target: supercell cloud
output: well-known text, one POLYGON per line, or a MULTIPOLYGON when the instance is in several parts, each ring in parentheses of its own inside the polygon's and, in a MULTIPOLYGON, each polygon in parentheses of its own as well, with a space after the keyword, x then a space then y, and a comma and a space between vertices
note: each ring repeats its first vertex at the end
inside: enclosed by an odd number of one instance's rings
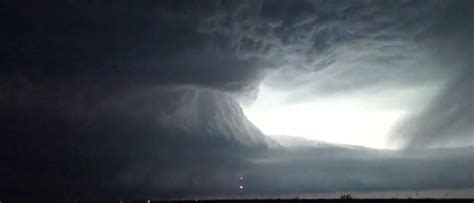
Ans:
POLYGON ((13 1, 1 3, 0 11, 6 15, 1 21, 5 31, 0 36, 2 46, 0 76, 0 176, 4 178, 0 187, 1 197, 15 197, 27 193, 39 197, 62 196, 93 197, 135 197, 180 198, 201 196, 226 197, 267 195, 271 196, 341 191, 371 192, 405 190, 470 189, 474 187, 473 169, 474 121, 473 101, 474 49, 473 2, 460 0, 448 1, 423 0, 419 1, 222 1, 125 1, 103 2, 68 1, 46 2, 13 1), (382 146, 385 141, 401 150, 378 150, 354 145, 382 146), (298 117, 283 118, 288 109, 304 105, 298 117), (240 189, 240 177, 245 177, 244 190, 240 189), (290 136, 302 136, 321 140, 309 140, 290 136), (334 129, 348 129, 334 134, 334 129), (334 139, 345 144, 331 144, 334 139), (367 144, 364 140, 378 140, 367 144))

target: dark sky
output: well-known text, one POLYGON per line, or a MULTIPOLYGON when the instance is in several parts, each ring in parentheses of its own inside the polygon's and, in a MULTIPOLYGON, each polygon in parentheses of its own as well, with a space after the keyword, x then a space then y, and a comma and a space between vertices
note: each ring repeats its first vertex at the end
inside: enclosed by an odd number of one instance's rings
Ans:
MULTIPOLYGON (((27 193, 34 197, 80 197, 183 198, 203 195, 225 197, 262 194, 273 196, 292 194, 343 191, 364 191, 454 189, 474 188, 474 128, 474 39, 474 3, 468 0, 361 1, 279 1, 178 1, 20 1, 0 2, 2 17, 0 76, 0 197, 18 197, 27 193), (247 110, 273 99, 281 106, 316 100, 334 102, 341 98, 360 99, 378 110, 396 109, 405 112, 390 131, 389 140, 402 146, 397 150, 378 150, 355 146, 331 144, 288 137, 272 138, 246 118, 247 110), (282 97, 264 97, 283 93, 282 97)), ((343 128, 348 124, 340 122, 337 127, 343 128)))

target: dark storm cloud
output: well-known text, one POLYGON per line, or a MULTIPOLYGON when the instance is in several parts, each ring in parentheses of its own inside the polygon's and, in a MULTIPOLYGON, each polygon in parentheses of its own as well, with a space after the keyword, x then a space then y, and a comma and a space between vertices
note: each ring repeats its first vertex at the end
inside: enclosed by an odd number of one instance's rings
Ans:
POLYGON ((471 188, 474 183, 471 177, 473 173, 463 167, 471 167, 474 163, 472 157, 468 154, 473 152, 473 147, 454 149, 438 149, 414 151, 402 154, 396 151, 375 151, 367 149, 345 147, 323 146, 313 148, 305 146, 298 149, 293 148, 283 152, 282 151, 272 152, 258 160, 259 164, 247 175, 253 190, 276 195, 275 191, 282 191, 294 193, 310 193, 316 191, 334 192, 351 190, 355 188, 360 191, 387 190, 393 189, 424 190, 431 187, 436 188, 471 188), (269 185, 263 184, 269 182, 274 183, 269 185))
MULTIPOLYGON (((0 119, 2 140, 0 144, 0 176, 4 178, 0 187, 2 197, 14 197, 28 193, 32 196, 67 196, 114 197, 125 195, 132 197, 154 196, 165 197, 206 194, 214 195, 241 194, 237 189, 239 176, 249 175, 249 194, 284 192, 310 191, 315 180, 327 184, 314 190, 361 189, 372 190, 410 188, 472 187, 472 173, 462 170, 472 168, 472 157, 464 156, 473 149, 462 150, 453 162, 461 167, 455 173, 445 169, 453 164, 447 159, 428 161, 428 175, 410 157, 393 161, 384 157, 354 161, 355 153, 344 154, 346 149, 333 149, 345 155, 337 158, 318 156, 323 152, 311 149, 300 153, 282 148, 267 138, 246 119, 232 94, 255 90, 262 78, 278 68, 282 73, 302 72, 302 74, 277 74, 274 83, 277 87, 283 79, 288 81, 279 88, 295 87, 314 78, 298 76, 329 69, 341 59, 374 60, 382 65, 410 57, 412 43, 398 43, 408 38, 431 36, 424 25, 440 14, 448 3, 432 1, 340 1, 244 1, 209 1, 87 2, 81 1, 29 2, 10 1, 1 3, 2 23, 6 32, 1 32, 0 119), (347 59, 340 50, 350 45, 350 50, 362 50, 376 41, 374 51, 386 50, 387 55, 364 54, 347 59), (387 167, 375 177, 368 177, 376 167, 387 167), (357 173, 351 177, 344 176, 353 165, 357 173), (416 174, 420 182, 410 184, 416 174), (400 179, 385 178, 407 175, 400 179)), ((334 83, 327 91, 337 91, 372 83, 379 75, 334 83)), ((469 95, 471 77, 452 83, 448 96, 463 98, 469 95)), ((449 109, 449 118, 456 122, 449 129, 468 127, 469 115, 452 113, 449 109), (468 116, 464 118, 453 118, 459 115, 468 116)), ((448 102, 442 97, 425 111, 435 114, 448 102)), ((466 100, 460 99, 453 112, 472 112, 466 100)), ((418 74, 407 73, 408 81, 419 80, 418 74)), ((346 75, 368 73, 372 71, 345 71, 346 75)), ((413 140, 441 139, 422 136, 413 140)), ((431 125, 444 121, 434 121, 431 125)))
POLYGON ((432 37, 427 39, 431 44, 432 54, 436 56, 435 61, 445 68, 450 70, 453 74, 446 76, 447 80, 446 84, 438 92, 434 99, 429 101, 425 107, 420 109, 407 119, 402 121, 395 130, 395 139, 397 139, 409 147, 414 148, 423 146, 464 145, 474 145, 474 110, 473 106, 474 98, 474 62, 473 58, 474 50, 474 38, 472 37, 474 33, 474 26, 469 24, 463 24, 464 21, 474 19, 473 13, 468 11, 474 7, 471 2, 457 1, 445 11, 448 14, 444 20, 432 25, 432 29, 434 33, 432 37))
POLYGON ((218 4, 219 10, 202 24, 200 32, 228 36, 232 41, 232 47, 239 56, 271 59, 278 70, 267 75, 265 83, 269 88, 286 91, 288 95, 285 102, 291 103, 313 98, 317 99, 330 94, 352 94, 372 98, 382 92, 393 92, 411 90, 418 91, 415 99, 401 99, 393 102, 401 108, 411 111, 414 106, 426 106, 426 112, 414 113, 416 118, 408 118, 400 128, 409 128, 400 130, 398 139, 408 142, 413 139, 413 146, 430 146, 432 142, 444 142, 473 144, 472 104, 473 79, 472 81, 473 26, 465 22, 474 20, 471 10, 474 6, 468 1, 401 1, 292 1, 285 2, 263 1, 248 1, 232 6, 218 4), (444 116, 440 108, 448 109, 451 105, 460 110, 448 117, 444 116), (441 136, 439 131, 435 129, 449 125, 453 124, 452 131, 441 136), (452 101, 452 88, 462 92, 455 96, 460 102, 452 101), (431 101, 431 95, 440 95, 434 99, 439 101, 431 101), (438 103, 445 103, 442 107, 438 103))
POLYGON ((421 110, 399 124, 396 134, 401 141, 405 143, 408 147, 414 147, 438 145, 472 145, 474 142, 474 109, 472 106, 474 99, 474 78, 473 69, 471 68, 462 72, 460 76, 447 85, 426 108, 421 110))
POLYGON ((204 35, 197 32, 198 23, 208 6, 190 2, 167 1, 142 3, 118 2, 112 5, 106 2, 90 3, 73 1, 46 4, 7 3, 4 8, 10 19, 5 27, 9 30, 2 39, 8 51, 4 51, 3 71, 29 75, 33 72, 45 75, 45 80, 68 80, 77 76, 112 84, 124 81, 138 85, 142 83, 146 85, 161 84, 195 84, 217 88, 242 89, 259 79, 258 68, 265 65, 251 58, 241 59, 225 47, 224 39, 219 40, 219 36, 204 35))
MULTIPOLYGON (((267 81, 271 86, 289 90, 310 85, 315 86, 316 91, 331 92, 343 91, 349 88, 359 88, 380 83, 380 78, 386 78, 388 82, 405 83, 417 81, 419 73, 410 74, 411 71, 423 73, 427 71, 413 70, 393 70, 398 65, 397 61, 416 58, 417 47, 421 45, 416 41, 424 32, 430 32, 429 25, 435 21, 446 6, 445 3, 432 1, 406 2, 385 1, 381 2, 373 1, 338 1, 334 2, 324 1, 290 1, 286 2, 262 1, 250 1, 243 3, 236 8, 229 9, 224 6, 220 7, 222 11, 218 12, 213 16, 206 20, 201 29, 202 33, 212 33, 226 36, 232 40, 234 50, 241 56, 256 56, 273 60, 280 71, 267 81), (320 87, 316 80, 324 81, 329 79, 317 77, 318 72, 324 69, 334 69, 337 74, 334 82, 328 81, 330 86, 320 87), (386 73, 401 73, 406 77, 390 78, 386 73), (354 77, 357 73, 361 76, 354 77)), ((427 68, 418 68, 422 70, 427 68)))
MULTIPOLYGON (((210 89, 190 87, 165 87, 129 92, 103 98, 99 101, 88 104, 82 101, 56 103, 56 94, 47 95, 44 91, 39 98, 44 101, 24 101, 2 108, 2 151, 2 167, 1 172, 5 178, 2 190, 4 196, 10 195, 15 196, 27 191, 33 196, 56 196, 62 194, 68 195, 110 197, 127 191, 129 197, 140 197, 145 194, 149 195, 166 196, 185 194, 206 194, 212 192, 221 193, 232 190, 240 168, 248 162, 247 157, 267 148, 267 139, 250 123, 243 116, 239 106, 232 99, 230 95, 210 89)), ((18 101, 22 99, 11 98, 18 101)))
POLYGON ((231 95, 216 90, 240 90, 253 87, 259 81, 259 66, 264 66, 264 61, 238 57, 222 43, 218 36, 203 35, 197 32, 197 23, 209 6, 195 3, 170 1, 133 3, 126 1, 110 3, 102 2, 59 1, 54 3, 16 2, 3 3, 2 10, 8 17, 4 25, 8 32, 2 34, 3 51, 0 88, 1 94, 2 177, 6 177, 2 186, 2 196, 10 195, 14 197, 28 191, 33 196, 106 196, 126 192, 133 196, 150 194, 162 196, 211 192, 223 193, 233 186, 225 183, 232 182, 249 154, 266 148, 266 141, 260 131, 247 121, 231 95))

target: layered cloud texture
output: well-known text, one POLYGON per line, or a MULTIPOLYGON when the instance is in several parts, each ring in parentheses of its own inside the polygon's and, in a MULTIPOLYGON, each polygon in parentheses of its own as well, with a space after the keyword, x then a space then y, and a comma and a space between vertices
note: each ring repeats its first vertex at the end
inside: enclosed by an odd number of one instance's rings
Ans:
POLYGON ((233 1, 136 1, 90 2, 73 0, 56 2, 14 1, 1 3, 0 11, 6 15, 1 21, 5 31, 0 34, 2 46, 0 76, 0 175, 3 179, 0 188, 0 197, 18 197, 26 193, 39 197, 63 196, 92 197, 149 197, 172 198, 206 196, 276 195, 347 190, 356 191, 455 189, 474 187, 473 168, 473 91, 473 3, 469 1, 233 1), (263 108, 276 108, 320 101, 335 105, 342 100, 366 105, 377 110, 403 112, 387 133, 388 139, 406 150, 388 151, 286 138, 270 138, 246 117, 247 110, 259 105, 263 108), (239 177, 245 177, 245 189, 241 190, 239 177))

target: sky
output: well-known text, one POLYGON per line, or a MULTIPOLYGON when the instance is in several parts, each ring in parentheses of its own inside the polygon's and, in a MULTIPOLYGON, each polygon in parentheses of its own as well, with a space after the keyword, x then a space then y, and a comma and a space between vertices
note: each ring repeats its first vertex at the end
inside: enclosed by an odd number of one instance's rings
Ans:
POLYGON ((474 117, 474 27, 473 2, 466 0, 421 0, 413 1, 327 0, 171 1, 68 1, 28 1, 1 2, 0 11, 6 15, 2 20, 0 74, 0 176, 4 178, 0 187, 0 196, 15 198, 27 192, 33 197, 164 198, 287 196, 311 194, 334 194, 343 191, 387 197, 401 191, 409 192, 424 191, 427 196, 440 196, 431 191, 465 195, 474 188, 474 117))

